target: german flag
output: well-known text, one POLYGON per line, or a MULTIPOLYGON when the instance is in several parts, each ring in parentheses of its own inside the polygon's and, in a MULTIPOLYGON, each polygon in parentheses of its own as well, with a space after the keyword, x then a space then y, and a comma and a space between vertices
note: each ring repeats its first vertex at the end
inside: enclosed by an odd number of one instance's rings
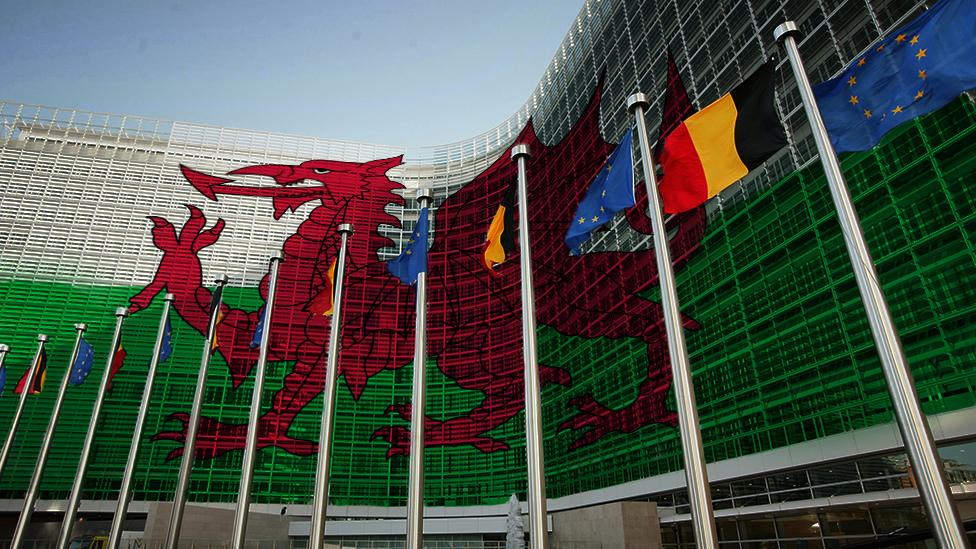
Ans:
POLYGON ((335 292, 334 283, 335 273, 337 260, 334 257, 327 272, 327 285, 309 302, 308 309, 311 313, 327 316, 332 315, 334 306, 334 296, 335 292))
POLYGON ((680 213, 697 207, 759 166, 773 154, 787 144, 784 130, 776 114, 774 106, 774 63, 768 61, 732 90, 707 107, 687 118, 666 137, 661 157, 664 176, 659 186, 666 213, 680 213))
POLYGON ((490 224, 483 248, 483 264, 488 271, 494 274, 494 267, 504 262, 514 253, 515 247, 514 233, 515 229, 515 220, 514 216, 517 188, 517 181, 513 181, 509 186, 490 224))
POLYGON ((26 384, 29 373, 33 368, 34 374, 28 394, 36 395, 42 393, 46 378, 46 369, 47 359, 46 350, 42 348, 36 362, 32 366, 32 368, 25 371, 15 388, 15 394, 21 394, 26 384))

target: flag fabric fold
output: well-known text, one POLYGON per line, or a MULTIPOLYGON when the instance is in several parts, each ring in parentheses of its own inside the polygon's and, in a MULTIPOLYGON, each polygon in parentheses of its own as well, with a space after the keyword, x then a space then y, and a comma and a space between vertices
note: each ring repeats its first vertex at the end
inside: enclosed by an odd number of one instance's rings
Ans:
POLYGON ((502 199, 490 224, 483 247, 482 261, 484 266, 490 273, 494 273, 494 268, 515 254, 515 216, 517 185, 517 180, 513 180, 509 185, 502 199))
POLYGON ((565 236, 565 241, 572 255, 579 255, 580 246, 591 238, 592 232, 608 223, 617 213, 635 205, 636 199, 634 186, 632 142, 632 131, 628 130, 608 158, 606 162, 588 188, 576 211, 565 236))
POLYGON ((941 0, 919 16, 872 45, 865 54, 854 59, 838 77, 822 82, 813 88, 824 123, 836 152, 862 151, 875 147, 886 133, 902 123, 940 108, 965 91, 976 88, 976 0, 941 0))
POLYGON ((329 268, 326 274, 326 284, 309 303, 308 310, 313 313, 319 315, 328 316, 333 313, 335 288, 334 283, 337 259, 333 258, 329 268))
MULTIPOLYGON (((45 383, 46 377, 47 357, 46 350, 42 348, 35 363, 31 367, 35 373, 28 394, 36 395, 41 393, 45 383)), ((15 393, 20 394, 24 391, 30 369, 28 369, 22 376, 15 388, 15 393)))
POLYGON ((121 334, 120 333, 117 346, 113 352, 113 356, 107 385, 107 389, 111 390, 114 378, 121 369, 127 354, 122 342, 121 334))
POLYGON ((737 86, 714 102, 686 119, 666 137, 660 161, 665 175, 658 186, 664 203, 665 213, 680 213, 697 207, 746 175, 787 144, 785 133, 774 108, 774 83, 775 65, 769 60, 737 86))
POLYGON ((418 221, 402 253, 396 258, 387 263, 387 270, 405 284, 411 285, 416 283, 419 273, 427 271, 427 254, 429 235, 429 208, 425 207, 420 209, 418 221))
POLYGON ((82 337, 80 338, 78 352, 72 366, 69 381, 70 385, 80 385, 86 380, 92 368, 94 356, 94 347, 82 337))

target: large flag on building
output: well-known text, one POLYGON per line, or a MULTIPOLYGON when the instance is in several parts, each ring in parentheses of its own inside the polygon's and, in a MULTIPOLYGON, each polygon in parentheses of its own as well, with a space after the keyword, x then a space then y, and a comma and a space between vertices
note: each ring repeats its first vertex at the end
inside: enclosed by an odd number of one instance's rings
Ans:
MULTIPOLYGON (((46 350, 42 348, 35 362, 31 367, 34 371, 34 375, 29 394, 39 394, 42 392, 46 378, 46 371, 47 359, 46 350)), ((20 394, 24 390, 30 368, 22 376, 15 388, 15 393, 20 394)))
POLYGON ((337 260, 334 257, 326 274, 326 284, 309 303, 308 309, 311 313, 327 316, 333 314, 335 288, 334 285, 335 273, 337 260))
POLYGON ((515 230, 515 219, 514 214, 516 206, 517 180, 513 180, 506 191, 489 227, 483 249, 483 265, 492 273, 494 267, 502 263, 514 254, 515 250, 514 234, 515 230))
POLYGON ((387 263, 388 271, 399 279, 405 284, 415 284, 420 272, 427 272, 427 254, 429 235, 429 209, 425 207, 420 209, 418 221, 406 246, 400 255, 387 263))
POLYGON ((746 175, 787 144, 785 133, 774 108, 774 63, 770 61, 761 66, 740 84, 713 103, 684 120, 666 139, 661 157, 664 176, 659 186, 666 213, 678 213, 692 209, 700 205, 746 175))
POLYGON ((965 91, 976 87, 976 0, 941 0, 914 20, 886 36, 850 63, 839 77, 821 83, 813 88, 828 133, 837 153, 866 150, 875 146, 887 132, 902 123, 940 108, 965 91))
POLYGON ((80 385, 85 381, 89 374, 93 365, 94 353, 93 346, 82 337, 79 342, 79 349, 72 367, 69 382, 72 385, 80 385))
POLYGON ((573 217, 565 237, 565 241, 572 255, 578 255, 582 244, 590 239, 592 232, 608 223, 617 213, 634 205, 636 201, 633 171, 632 132, 629 127, 624 136, 588 188, 573 217))

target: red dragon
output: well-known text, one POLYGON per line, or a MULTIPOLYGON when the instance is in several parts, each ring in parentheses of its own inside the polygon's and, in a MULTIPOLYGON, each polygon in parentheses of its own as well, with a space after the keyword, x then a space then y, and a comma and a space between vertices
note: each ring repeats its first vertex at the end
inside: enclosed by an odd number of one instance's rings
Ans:
MULTIPOLYGON (((350 238, 342 324, 340 371, 351 394, 357 400, 374 374, 411 363, 413 351, 414 291, 388 273, 378 251, 395 245, 378 231, 380 224, 398 228, 401 222, 384 208, 405 202, 395 191, 404 188, 385 174, 403 161, 398 157, 363 163, 314 160, 295 165, 255 165, 234 170, 227 175, 272 177, 277 186, 249 186, 180 166, 185 179, 207 199, 236 195, 271 198, 275 219, 310 201, 318 204, 285 243, 271 328, 270 360, 295 362, 259 423, 259 447, 275 446, 299 456, 315 453, 317 443, 288 436, 289 428, 302 409, 322 392, 330 318, 309 312, 309 303, 330 285, 325 275, 339 248, 338 224, 353 223, 356 233, 350 238)), ((657 287, 654 250, 600 252, 571 256, 562 239, 578 202, 612 149, 599 132, 600 86, 574 128, 557 145, 547 146, 538 141, 531 120, 515 141, 530 146, 528 199, 538 322, 566 335, 588 338, 639 338, 647 344, 648 371, 635 400, 621 409, 607 408, 587 393, 570 401, 578 410, 559 428, 579 430, 572 449, 589 444, 612 432, 630 432, 652 423, 675 425, 676 415, 664 405, 672 381, 660 305, 642 296, 657 287)), ((429 264, 428 352, 442 372, 464 389, 480 391, 485 398, 467 414, 442 421, 427 416, 425 445, 470 445, 484 452, 504 451, 509 445, 487 434, 514 417, 524 406, 519 263, 516 257, 490 273, 482 266, 481 253, 488 224, 511 181, 517 170, 507 151, 482 173, 445 200, 436 210, 429 264)), ((200 209, 188 204, 190 215, 178 234, 171 221, 151 216, 154 244, 164 253, 152 282, 130 300, 132 312, 145 308, 159 291, 173 292, 177 314, 202 334, 206 329, 211 292, 203 286, 199 251, 217 241, 225 224, 219 218, 210 229, 200 209)), ((259 313, 225 307, 217 338, 236 387, 246 378, 258 357, 249 346, 259 313)), ((203 417, 195 457, 208 459, 243 447, 247 426, 203 417)), ((671 244, 675 267, 680 269, 700 244, 706 221, 701 209, 671 219, 671 244)), ((386 410, 401 415, 404 424, 382 428, 372 435, 389 443, 387 457, 408 454, 410 405, 392 405, 386 410)), ((540 363, 543 384, 572 385, 569 372, 540 363)), ((642 234, 650 233, 644 202, 626 213, 631 227, 642 234)), ((169 416, 183 423, 180 430, 158 433, 155 440, 185 441, 187 413, 169 416)), ((268 280, 265 276, 258 289, 266 299, 268 280)), ((169 460, 182 454, 182 445, 169 452, 169 460)), ((685 328, 698 329, 695 321, 685 318, 685 328)))

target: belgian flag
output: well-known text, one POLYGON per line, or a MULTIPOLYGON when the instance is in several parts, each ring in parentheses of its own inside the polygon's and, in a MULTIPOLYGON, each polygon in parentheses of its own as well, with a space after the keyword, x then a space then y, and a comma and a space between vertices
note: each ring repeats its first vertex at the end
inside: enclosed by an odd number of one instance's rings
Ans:
POLYGON ((512 180, 492 220, 487 233, 486 240, 483 246, 483 264, 488 271, 494 274, 494 267, 504 262, 514 253, 515 245, 514 233, 515 229, 515 219, 514 215, 516 204, 517 180, 512 180))
POLYGON ((665 174, 659 186, 666 213, 680 213, 697 207, 746 175, 787 144, 785 133, 774 109, 774 62, 768 61, 736 87, 705 108, 687 118, 666 138, 661 156, 661 164, 665 174))
MULTIPOLYGON (((27 393, 33 395, 41 393, 45 384, 47 360, 46 350, 42 348, 36 362, 32 366, 34 373, 30 389, 27 393)), ((30 369, 27 369, 14 389, 16 394, 21 394, 25 388, 30 369)))

